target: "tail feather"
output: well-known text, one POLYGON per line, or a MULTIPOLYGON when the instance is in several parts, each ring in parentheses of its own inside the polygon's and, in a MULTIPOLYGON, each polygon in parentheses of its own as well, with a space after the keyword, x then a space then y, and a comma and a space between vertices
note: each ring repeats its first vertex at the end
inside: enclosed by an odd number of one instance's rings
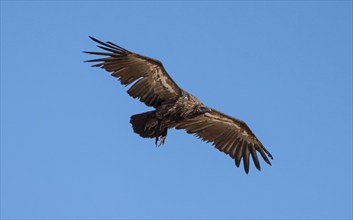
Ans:
POLYGON ((155 116, 155 111, 151 111, 139 114, 138 114, 131 116, 130 122, 132 125, 134 132, 145 138, 153 138, 158 136, 157 131, 158 121, 156 117, 155 116))

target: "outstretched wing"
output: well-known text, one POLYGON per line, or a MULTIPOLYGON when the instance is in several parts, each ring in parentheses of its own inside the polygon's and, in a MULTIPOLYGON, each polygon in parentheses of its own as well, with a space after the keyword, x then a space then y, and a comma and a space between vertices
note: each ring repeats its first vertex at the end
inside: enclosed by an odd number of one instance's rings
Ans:
POLYGON ((257 152, 259 152, 262 158, 270 165, 269 157, 273 159, 272 155, 268 152, 262 144, 256 137, 250 129, 244 122, 224 114, 216 110, 212 109, 212 111, 198 116, 194 118, 187 119, 176 124, 176 129, 185 129, 189 133, 194 134, 198 137, 207 142, 213 142, 213 145, 219 150, 227 154, 234 159, 237 167, 239 167, 241 160, 243 160, 244 168, 247 174, 249 171, 249 161, 251 156, 257 169, 261 170, 257 152))
POLYGON ((128 85, 136 81, 129 89, 127 92, 134 98, 137 98, 148 106, 158 107, 162 102, 175 99, 180 96, 182 91, 168 74, 160 61, 144 56, 131 52, 117 45, 110 42, 102 42, 92 37, 89 37, 94 41, 100 44, 98 47, 108 52, 89 52, 85 51, 85 53, 105 56, 107 57, 85 61, 88 62, 99 62, 92 67, 100 67, 113 74, 110 74, 118 79, 124 85, 128 85))

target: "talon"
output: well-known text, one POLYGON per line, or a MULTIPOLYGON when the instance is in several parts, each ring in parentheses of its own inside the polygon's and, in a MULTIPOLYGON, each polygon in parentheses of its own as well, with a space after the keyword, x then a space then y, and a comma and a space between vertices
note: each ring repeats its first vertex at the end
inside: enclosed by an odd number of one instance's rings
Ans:
POLYGON ((161 138, 158 146, 160 146, 164 144, 166 137, 167 136, 162 136, 161 138))
POLYGON ((160 146, 159 144, 158 146, 158 141, 159 137, 156 137, 155 142, 156 147, 160 146))

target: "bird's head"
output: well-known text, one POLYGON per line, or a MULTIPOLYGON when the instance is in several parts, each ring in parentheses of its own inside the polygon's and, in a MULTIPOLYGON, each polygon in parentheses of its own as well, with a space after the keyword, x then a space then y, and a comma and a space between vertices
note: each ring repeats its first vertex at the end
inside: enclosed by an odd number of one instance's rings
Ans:
POLYGON ((213 109, 206 107, 208 106, 201 105, 197 107, 197 112, 201 114, 209 112, 213 111, 211 110, 213 109))

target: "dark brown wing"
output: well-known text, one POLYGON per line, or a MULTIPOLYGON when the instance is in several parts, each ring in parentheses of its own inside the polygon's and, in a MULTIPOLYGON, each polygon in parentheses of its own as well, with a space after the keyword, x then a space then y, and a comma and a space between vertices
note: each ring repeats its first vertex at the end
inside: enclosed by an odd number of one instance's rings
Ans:
POLYGON ((139 99, 148 106, 156 107, 165 101, 175 99, 181 95, 181 90, 178 86, 168 74, 160 61, 134 53, 127 50, 117 45, 110 42, 104 43, 92 37, 89 37, 94 41, 100 44, 98 47, 109 52, 84 52, 90 54, 107 56, 103 58, 85 61, 88 62, 99 62, 92 67, 100 67, 113 74, 110 75, 118 78, 123 85, 128 85, 136 81, 127 92, 133 97, 139 99))
POLYGON ((271 164, 267 156, 273 159, 272 155, 268 152, 244 122, 212 109, 211 112, 200 115, 194 118, 188 119, 178 123, 176 126, 177 129, 185 129, 189 133, 195 134, 198 137, 207 142, 213 142, 213 145, 219 150, 227 154, 233 158, 237 167, 239 167, 241 161, 243 158, 244 169, 247 174, 249 171, 249 159, 251 154, 255 165, 258 170, 261 170, 259 161, 257 155, 257 151, 270 166, 271 164))

